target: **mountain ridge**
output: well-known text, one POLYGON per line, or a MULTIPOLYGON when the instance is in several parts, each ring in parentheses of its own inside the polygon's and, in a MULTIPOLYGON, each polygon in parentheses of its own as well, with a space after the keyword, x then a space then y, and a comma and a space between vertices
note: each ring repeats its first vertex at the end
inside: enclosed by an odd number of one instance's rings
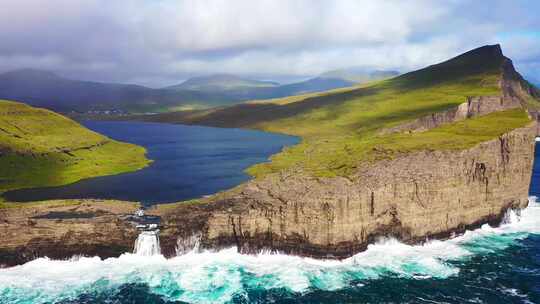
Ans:
POLYGON ((528 193, 534 157, 536 119, 529 102, 540 103, 540 99, 530 96, 530 88, 497 46, 488 46, 444 62, 382 82, 349 90, 311 96, 300 99, 234 106, 177 117, 182 123, 205 124, 251 128, 302 136, 302 142, 271 157, 271 161, 251 167, 248 171, 255 179, 228 191, 185 203, 158 206, 149 213, 162 216, 165 224, 161 236, 163 253, 170 255, 191 250, 193 237, 201 250, 236 247, 239 252, 252 254, 265 250, 324 259, 344 259, 364 250, 380 237, 392 237, 409 244, 421 243, 428 239, 448 238, 486 224, 499 226, 508 210, 524 208, 528 203, 528 193), (468 59, 491 54, 485 62, 475 62, 468 59))
POLYGON ((140 85, 76 80, 63 77, 51 71, 32 69, 20 69, 0 74, 0 98, 25 102, 35 106, 45 107, 60 112, 101 112, 113 110, 117 112, 143 113, 148 112, 165 112, 179 110, 204 108, 234 104, 247 100, 273 98, 315 92, 350 86, 356 83, 347 80, 319 77, 296 83, 281 85, 275 82, 255 80, 228 74, 220 74, 191 78, 181 84, 162 88, 150 88, 140 85))
POLYGON ((278 86, 280 83, 269 81, 263 81, 246 78, 230 74, 212 74, 212 75, 193 77, 177 85, 165 87, 165 89, 205 90, 228 90, 240 87, 240 88, 247 87, 259 87, 278 86))

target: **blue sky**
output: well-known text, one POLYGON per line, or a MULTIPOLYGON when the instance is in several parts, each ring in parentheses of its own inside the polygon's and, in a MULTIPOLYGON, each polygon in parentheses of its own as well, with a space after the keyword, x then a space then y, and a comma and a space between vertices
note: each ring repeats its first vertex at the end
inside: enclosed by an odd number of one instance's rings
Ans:
POLYGON ((37 68, 55 71, 63 75, 82 79, 144 84, 154 86, 175 84, 189 77, 217 73, 229 73, 280 81, 306 78, 329 70, 350 67, 364 67, 376 69, 396 69, 404 72, 440 61, 481 45, 500 43, 505 54, 512 59, 520 72, 530 79, 540 79, 540 1, 410 0, 406 1, 352 0, 317 1, 305 0, 218 0, 162 1, 142 0, 2 0, 0 11, 0 72, 21 68, 37 68))

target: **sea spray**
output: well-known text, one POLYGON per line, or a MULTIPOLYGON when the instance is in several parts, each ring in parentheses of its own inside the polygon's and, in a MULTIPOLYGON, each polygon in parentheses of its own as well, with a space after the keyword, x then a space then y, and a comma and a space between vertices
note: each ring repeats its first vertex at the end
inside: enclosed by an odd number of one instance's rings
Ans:
POLYGON ((201 235, 200 233, 196 233, 185 237, 179 237, 177 240, 176 250, 176 254, 177 256, 182 255, 189 253, 196 253, 200 251, 200 245, 201 235))
POLYGON ((141 256, 151 256, 160 255, 161 253, 160 245, 159 240, 159 230, 151 230, 149 231, 142 231, 139 235, 135 242, 134 249, 134 254, 141 256))
MULTIPOLYGON (((434 240, 422 245, 410 246, 393 239, 387 239, 371 245, 367 250, 345 260, 320 260, 277 254, 241 255, 233 248, 214 252, 189 250, 183 255, 167 260, 162 255, 144 256, 133 254, 125 254, 118 258, 101 259, 84 257, 70 261, 59 261, 43 258, 15 267, 0 270, 0 298, 9 303, 49 303, 63 300, 77 302, 79 296, 85 298, 105 294, 112 296, 125 285, 144 284, 149 292, 166 300, 194 303, 223 303, 272 292, 279 297, 298 297, 312 293, 322 293, 340 291, 330 298, 339 303, 337 296, 347 291, 360 289, 368 295, 370 286, 391 286, 413 282, 406 288, 424 287, 416 292, 429 292, 429 286, 441 286, 447 282, 460 282, 462 277, 470 276, 472 285, 482 275, 501 275, 501 268, 491 269, 485 273, 467 270, 469 261, 480 258, 476 267, 501 267, 501 264, 485 263, 484 257, 513 248, 532 233, 540 234, 540 205, 532 200, 528 207, 522 211, 519 221, 513 221, 518 217, 508 216, 511 220, 496 228, 487 225, 447 241, 434 240)), ((491 283, 490 279, 476 283, 479 287, 491 283)), ((455 284, 462 290, 468 287, 463 284, 455 284)), ((514 261, 521 256, 511 256, 510 261, 514 261)), ((407 302, 421 302, 410 298, 407 302)), ((149 240, 157 241, 157 235, 149 240)))
POLYGON ((520 220, 521 214, 521 210, 519 209, 512 209, 510 208, 505 212, 501 225, 508 225, 514 223, 518 223, 520 220))

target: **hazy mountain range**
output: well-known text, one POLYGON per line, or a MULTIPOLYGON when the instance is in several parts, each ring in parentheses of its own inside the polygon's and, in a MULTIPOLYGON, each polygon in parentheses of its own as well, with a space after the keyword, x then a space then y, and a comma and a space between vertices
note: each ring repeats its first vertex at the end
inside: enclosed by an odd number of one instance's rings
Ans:
POLYGON ((331 71, 305 81, 289 84, 280 84, 275 82, 250 79, 228 74, 220 74, 191 78, 177 85, 156 89, 138 85, 111 83, 104 83, 69 79, 49 71, 30 69, 22 69, 0 74, 0 99, 23 101, 29 104, 47 108, 62 112, 76 111, 80 112, 112 110, 118 110, 135 113, 148 112, 163 112, 167 111, 227 105, 247 100, 273 98, 322 91, 349 86, 360 83, 396 76, 399 72, 391 71, 372 71, 361 69, 350 69, 331 71))

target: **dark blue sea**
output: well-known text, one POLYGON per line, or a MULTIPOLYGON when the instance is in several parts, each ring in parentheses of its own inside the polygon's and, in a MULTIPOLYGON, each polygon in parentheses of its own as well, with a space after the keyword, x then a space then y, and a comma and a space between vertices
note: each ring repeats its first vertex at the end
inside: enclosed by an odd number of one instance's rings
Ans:
POLYGON ((296 144, 300 140, 295 137, 258 131, 165 124, 130 122, 87 121, 82 123, 88 128, 117 140, 133 143, 145 147, 148 153, 147 157, 154 161, 149 167, 130 173, 88 179, 65 186, 17 190, 8 192, 4 196, 7 200, 20 202, 51 199, 82 198, 114 199, 136 201, 149 205, 160 203, 181 201, 215 193, 219 191, 231 188, 249 179, 244 170, 254 164, 267 161, 269 156, 278 152, 284 147, 296 144))
POLYGON ((450 240, 434 241, 418 246, 406 245, 392 239, 382 240, 370 246, 368 250, 343 261, 323 261, 284 255, 263 253, 257 256, 239 255, 233 248, 216 252, 193 252, 167 260, 159 255, 148 257, 127 253, 118 258, 102 260, 96 257, 77 258, 67 261, 57 261, 41 258, 20 266, 0 270, 0 303, 540 303, 540 205, 534 196, 540 196, 540 161, 536 161, 532 180, 529 206, 520 213, 509 212, 503 225, 495 228, 487 225, 450 240))

